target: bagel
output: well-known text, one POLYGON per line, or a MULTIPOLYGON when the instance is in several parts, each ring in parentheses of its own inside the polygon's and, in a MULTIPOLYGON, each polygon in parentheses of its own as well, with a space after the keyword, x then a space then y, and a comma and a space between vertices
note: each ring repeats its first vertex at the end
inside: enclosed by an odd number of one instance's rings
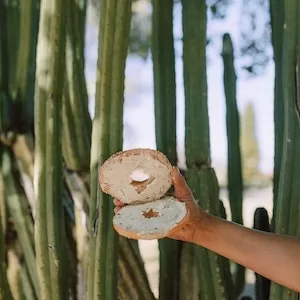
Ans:
POLYGON ((164 154, 156 150, 139 148, 120 152, 113 155, 105 161, 99 170, 99 180, 100 186, 103 192, 110 195, 125 204, 115 215, 113 219, 113 225, 116 231, 122 236, 133 239, 160 239, 166 237, 170 231, 183 224, 187 216, 187 211, 185 203, 180 201, 174 197, 166 195, 172 184, 172 165, 164 154))

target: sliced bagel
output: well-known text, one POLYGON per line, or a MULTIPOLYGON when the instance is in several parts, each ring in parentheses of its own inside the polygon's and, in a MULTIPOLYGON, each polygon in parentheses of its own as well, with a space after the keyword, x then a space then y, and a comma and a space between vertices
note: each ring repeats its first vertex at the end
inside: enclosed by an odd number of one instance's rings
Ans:
POLYGON ((103 192, 121 200, 124 204, 143 203, 153 201, 158 199, 165 195, 171 186, 172 182, 171 174, 172 166, 164 154, 158 151, 147 149, 134 149, 116 153, 103 163, 99 171, 99 181, 103 192))
POLYGON ((184 224, 184 221, 187 216, 187 211, 185 203, 180 201, 173 197, 169 196, 155 201, 142 204, 131 205, 127 205, 121 208, 115 215, 113 219, 113 225, 116 231, 123 236, 132 239, 147 239, 145 240, 165 238, 169 232, 175 228, 184 224))

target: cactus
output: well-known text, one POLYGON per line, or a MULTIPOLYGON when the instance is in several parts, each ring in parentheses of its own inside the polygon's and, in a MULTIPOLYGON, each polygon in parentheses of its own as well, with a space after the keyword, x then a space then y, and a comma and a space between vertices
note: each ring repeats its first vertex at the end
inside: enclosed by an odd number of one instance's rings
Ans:
MULTIPOLYGON (((184 75, 185 97, 185 141, 187 170, 186 175, 189 184, 200 204, 205 210, 209 210, 213 214, 219 215, 220 211, 219 202, 219 189, 215 173, 211 167, 209 129, 209 123, 207 99, 206 64, 206 53, 205 49, 206 41, 206 6, 204 1, 189 0, 182 0, 183 10, 183 61, 184 75)), ((202 248, 197 248, 196 253, 196 259, 198 268, 199 276, 200 295, 201 299, 233 299, 233 292, 226 280, 232 280, 224 277, 223 264, 220 264, 220 256, 202 248), (209 283, 206 278, 210 278, 209 283)))
POLYGON ((66 31, 66 58, 65 62, 66 68, 66 78, 64 86, 63 109, 63 138, 62 143, 64 160, 68 169, 75 170, 87 170, 90 162, 90 150, 91 124, 91 120, 88 108, 88 98, 86 84, 84 74, 84 44, 82 40, 84 39, 84 27, 85 23, 83 22, 85 14, 85 5, 81 8, 76 0, 66 0, 66 8, 67 20, 66 31))
MULTIPOLYGON (((165 153, 168 158, 173 165, 177 165, 176 136, 176 96, 175 73, 174 41, 173 38, 173 0, 160 1, 158 0, 153 0, 152 29, 152 48, 155 102, 155 128, 157 149, 165 153)), ((159 288, 159 299, 178 299, 178 294, 177 288, 179 281, 180 257, 180 242, 172 240, 165 239, 159 241, 160 261, 159 288)))
POLYGON ((3 0, 0 0, 0 27, 2 28, 2 32, 0 36, 0 132, 1 134, 7 130, 12 127, 12 103, 9 91, 9 78, 8 74, 11 72, 10 68, 8 55, 9 51, 8 43, 7 20, 7 6, 6 8, 7 3, 3 0))
POLYGON ((38 273, 42 299, 66 299, 68 292, 67 277, 65 263, 65 255, 66 251, 62 197, 62 162, 61 139, 61 116, 64 75, 65 25, 66 21, 65 14, 65 3, 58 0, 41 1, 40 16, 40 24, 38 38, 36 68, 35 119, 35 193, 38 201, 35 228, 35 237, 38 273))
MULTIPOLYGON (((258 274, 254 274, 256 275, 255 289, 256 297, 257 300, 262 300, 269 299, 270 293, 270 280, 269 280, 258 274)), ((254 217, 254 226, 253 224, 254 229, 270 232, 270 228, 269 219, 268 213, 266 209, 262 207, 260 207, 255 210, 254 217)))
MULTIPOLYGON (((224 86, 226 102, 226 124, 228 144, 227 145, 227 159, 228 163, 227 167, 228 173, 228 186, 229 200, 231 209, 232 219, 235 223, 243 224, 243 212, 242 208, 243 204, 243 187, 242 168, 240 146, 240 127, 239 114, 236 99, 236 76, 234 66, 233 47, 231 39, 229 34, 225 34, 223 37, 223 48, 222 53, 224 68, 224 86)), ((245 269, 242 265, 237 265, 236 268, 234 281, 237 295, 241 293, 243 289, 245 281, 245 269)))
MULTIPOLYGON (((0 200, 1 204, 0 209, 0 300, 12 300, 12 296, 8 282, 7 275, 6 251, 6 245, 5 241, 6 237, 5 233, 6 233, 5 227, 3 226, 5 222, 5 216, 3 204, 4 203, 4 199, 3 186, 2 179, 1 177, 0 184, 0 200)), ((0 149, 1 157, 2 155, 2 146, 0 149)))
POLYGON ((21 111, 21 115, 19 116, 18 121, 20 123, 19 127, 23 130, 27 127, 29 130, 33 130, 34 118, 34 92, 35 70, 35 62, 37 38, 39 18, 39 0, 30 0, 28 1, 20 1, 20 32, 19 34, 22 38, 22 46, 18 47, 17 58, 17 68, 16 72, 17 88, 17 104, 21 111))
MULTIPOLYGON (((300 236, 299 223, 300 217, 299 213, 300 209, 299 194, 300 196, 300 186, 298 180, 299 176, 298 173, 300 165, 300 158, 298 154, 298 150, 300 146, 300 135, 299 116, 297 113, 297 103, 300 94, 299 79, 299 72, 298 67, 300 63, 299 48, 300 50, 300 42, 298 36, 299 28, 300 7, 299 2, 294 0, 284 2, 285 24, 283 31, 282 64, 283 62, 282 80, 284 107, 284 135, 283 139, 284 143, 282 157, 279 181, 278 185, 275 222, 275 229, 277 233, 295 236, 300 236)), ((297 299, 297 293, 289 290, 278 285, 272 283, 271 294, 272 299, 297 299)))
POLYGON ((284 111, 283 90, 283 86, 282 53, 283 37, 284 15, 284 1, 274 1, 270 0, 270 10, 272 31, 272 40, 274 56, 275 66, 275 79, 274 102, 274 134, 275 142, 274 149, 273 194, 273 212, 272 227, 274 231, 278 194, 279 178, 280 174, 282 158, 283 149, 284 121, 284 115, 282 112, 284 111))
POLYGON ((34 288, 35 297, 38 298, 40 294, 37 271, 35 263, 35 256, 33 236, 33 225, 31 221, 31 216, 26 213, 26 207, 24 207, 24 194, 23 197, 20 191, 22 187, 17 187, 14 177, 18 176, 12 165, 13 161, 11 155, 8 150, 3 147, 2 154, 2 170, 5 195, 7 206, 8 212, 11 217, 17 232, 20 245, 22 249, 27 269, 30 277, 30 281, 34 288))
MULTIPOLYGON (((227 288, 230 292, 231 290, 230 297, 237 297, 240 295, 241 291, 240 292, 239 287, 237 284, 238 280, 237 276, 238 272, 237 270, 236 277, 235 283, 231 271, 231 261, 225 258, 220 256, 218 259, 223 273, 222 276, 228 280, 226 280, 227 284, 227 288)), ((219 201, 220 211, 220 217, 226 220, 227 218, 225 207, 222 200, 219 201)), ((243 280, 244 283, 244 276, 241 281, 243 280)), ((239 286, 243 287, 242 285, 239 286)))
POLYGON ((131 14, 131 0, 121 1, 111 0, 113 1, 102 1, 100 11, 101 14, 99 28, 100 33, 96 96, 95 116, 93 122, 92 138, 91 161, 91 189, 90 212, 90 226, 96 233, 96 237, 91 234, 90 245, 90 254, 88 292, 88 299, 116 299, 117 289, 117 252, 118 238, 111 225, 111 219, 113 215, 113 205, 110 197, 99 190, 98 183, 98 165, 100 165, 113 153, 122 149, 123 94, 124 88, 124 78, 125 64, 128 45, 130 20, 131 14))
MULTIPOLYGON (((197 198, 201 200, 201 206, 205 209, 209 209, 208 197, 203 193, 207 192, 205 185, 200 183, 200 179, 205 180, 205 170, 201 172, 201 166, 210 165, 210 150, 209 135, 207 97, 206 68, 205 46, 206 40, 206 10, 204 2, 182 0, 183 10, 182 20, 183 24, 183 63, 185 96, 185 137, 186 159, 187 168, 186 175, 188 183, 197 198), (195 61, 200 62, 195 65, 195 61), (200 184, 205 190, 200 188, 200 184), (192 132, 197 129, 197 132, 192 132)), ((212 284, 206 284, 206 278, 212 278, 209 253, 206 249, 197 249, 195 254, 198 270, 200 294, 200 299, 215 299, 214 288, 212 284)))
POLYGON ((1 73, 0 97, 1 99, 0 110, 1 120, 0 131, 4 131, 13 127, 19 131, 33 130, 34 92, 35 60, 35 53, 37 37, 39 0, 31 0, 27 2, 21 1, 1 1, 0 6, 1 14, 0 19, 2 31, 0 44, 1 50, 0 64, 2 68, 1 73), (22 36, 22 45, 20 42, 19 36, 22 36))
POLYGON ((11 245, 11 248, 7 250, 8 263, 8 267, 7 272, 9 284, 11 288, 13 299, 20 300, 25 298, 25 293, 22 281, 22 266, 20 260, 21 260, 17 252, 17 245, 11 245))
MULTIPOLYGON (((6 60, 7 58, 6 64, 8 64, 8 71, 9 71, 6 75, 8 78, 8 89, 9 97, 14 105, 17 97, 17 68, 18 68, 17 64, 17 60, 20 38, 19 39, 20 33, 20 0, 9 0, 5 1, 1 0, 4 2, 4 9, 3 14, 6 14, 3 22, 7 23, 4 26, 6 32, 5 33, 6 43, 5 41, 6 51, 6 60)), ((14 122, 18 122, 15 115, 14 116, 14 122)))
POLYGON ((125 290, 123 291, 124 299, 132 299, 141 298, 147 300, 154 300, 155 298, 151 291, 145 270, 143 266, 143 263, 140 257, 129 240, 121 237, 120 240, 120 246, 119 269, 119 276, 118 278, 125 281, 118 284, 120 287, 125 286, 125 290), (135 296, 129 294, 133 292, 135 296))

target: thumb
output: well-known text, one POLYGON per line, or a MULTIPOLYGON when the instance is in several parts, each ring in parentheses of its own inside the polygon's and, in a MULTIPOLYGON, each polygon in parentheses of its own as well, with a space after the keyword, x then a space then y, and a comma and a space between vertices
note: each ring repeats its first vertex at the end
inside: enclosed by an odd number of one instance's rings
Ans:
POLYGON ((174 196, 178 199, 185 202, 192 201, 193 199, 193 195, 184 178, 177 167, 173 167, 172 174, 172 178, 175 191, 174 196))

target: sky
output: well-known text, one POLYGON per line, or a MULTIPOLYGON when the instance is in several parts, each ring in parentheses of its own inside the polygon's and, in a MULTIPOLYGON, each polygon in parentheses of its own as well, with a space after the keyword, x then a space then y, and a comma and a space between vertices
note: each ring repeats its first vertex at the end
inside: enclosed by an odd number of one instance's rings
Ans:
MULTIPOLYGON (((226 168, 227 155, 226 120, 225 102, 223 84, 223 67, 221 54, 222 36, 225 32, 230 34, 235 48, 239 48, 239 35, 241 16, 241 8, 242 0, 231 5, 224 20, 209 22, 207 26, 208 34, 214 36, 215 45, 209 54, 209 62, 207 66, 208 98, 210 126, 212 165, 217 168, 226 168)), ((125 126, 124 133, 124 149, 139 147, 146 147, 155 148, 153 77, 151 55, 146 61, 136 56, 129 56, 126 65, 125 96, 124 122, 125 126)), ((256 116, 256 134, 259 142, 260 158, 260 170, 271 175, 273 168, 274 143, 273 124, 274 66, 272 59, 262 75, 248 79, 237 72, 237 97, 238 107, 241 113, 249 100, 253 103, 256 116)), ((182 51, 182 44, 180 38, 175 38, 181 36, 181 5, 176 5, 174 9, 174 27, 176 62, 177 112, 177 147, 179 155, 179 166, 185 167, 184 150, 184 92, 181 55, 182 51)), ((95 82, 95 70, 97 59, 97 26, 89 23, 86 34, 86 73, 90 98, 90 111, 93 116, 95 82)), ((143 8, 145 13, 149 13, 152 8, 146 5, 143 8)))

